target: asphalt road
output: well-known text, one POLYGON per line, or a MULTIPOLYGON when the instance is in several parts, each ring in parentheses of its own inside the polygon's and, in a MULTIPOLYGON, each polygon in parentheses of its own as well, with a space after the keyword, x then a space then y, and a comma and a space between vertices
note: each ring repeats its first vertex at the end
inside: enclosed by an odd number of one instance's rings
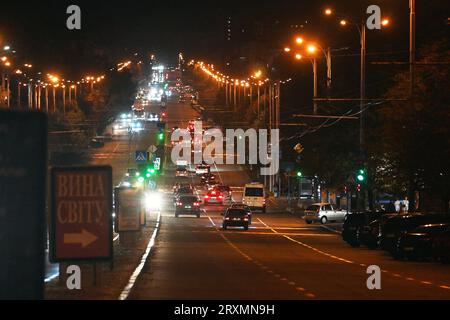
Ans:
MULTIPOLYGON (((153 252, 131 294, 130 299, 319 299, 450 299, 450 277, 449 266, 428 262, 416 262, 396 261, 383 251, 360 248, 352 248, 342 241, 340 236, 333 228, 339 225, 306 225, 299 217, 283 211, 271 201, 266 214, 254 213, 253 226, 247 231, 231 228, 225 231, 220 228, 222 220, 221 213, 225 207, 219 206, 206 206, 202 218, 186 217, 175 218, 173 209, 170 205, 170 199, 166 199, 167 204, 163 211, 161 229, 153 252), (381 267, 381 290, 368 290, 366 283, 368 277, 367 268, 370 264, 381 267)), ((240 166, 219 166, 213 170, 218 172, 223 183, 236 188, 232 199, 239 201, 240 188, 250 180, 240 166)), ((198 114, 187 104, 170 103, 168 107, 168 126, 186 127, 189 120, 194 119, 198 114)), ((174 184, 174 166, 170 164, 164 178, 167 188, 174 184)), ((197 178, 192 178, 195 184, 197 178)), ((199 188, 198 193, 204 192, 199 188)))

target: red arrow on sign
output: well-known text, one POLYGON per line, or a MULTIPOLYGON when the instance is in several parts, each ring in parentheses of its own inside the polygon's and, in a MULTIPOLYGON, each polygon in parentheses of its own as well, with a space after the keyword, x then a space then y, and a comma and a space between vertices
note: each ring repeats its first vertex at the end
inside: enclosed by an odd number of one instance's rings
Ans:
POLYGON ((83 248, 88 246, 97 240, 98 238, 97 236, 83 229, 81 233, 74 233, 64 234, 64 243, 67 244, 80 244, 83 248))

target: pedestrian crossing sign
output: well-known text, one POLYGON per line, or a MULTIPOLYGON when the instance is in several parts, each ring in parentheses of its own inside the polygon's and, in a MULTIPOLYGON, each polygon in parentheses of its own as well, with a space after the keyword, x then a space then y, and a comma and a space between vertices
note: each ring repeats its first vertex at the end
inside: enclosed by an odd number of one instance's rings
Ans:
POLYGON ((148 162, 148 153, 145 151, 136 151, 135 156, 135 161, 138 163, 144 163, 148 162))

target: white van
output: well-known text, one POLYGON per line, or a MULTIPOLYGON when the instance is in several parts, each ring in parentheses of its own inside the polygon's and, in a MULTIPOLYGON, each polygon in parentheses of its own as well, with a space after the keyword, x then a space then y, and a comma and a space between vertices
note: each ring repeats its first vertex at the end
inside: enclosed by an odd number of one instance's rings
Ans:
POLYGON ((253 210, 261 210, 264 214, 266 211, 266 199, 265 188, 263 184, 257 183, 252 183, 250 184, 246 184, 244 188, 242 203, 248 206, 253 210))

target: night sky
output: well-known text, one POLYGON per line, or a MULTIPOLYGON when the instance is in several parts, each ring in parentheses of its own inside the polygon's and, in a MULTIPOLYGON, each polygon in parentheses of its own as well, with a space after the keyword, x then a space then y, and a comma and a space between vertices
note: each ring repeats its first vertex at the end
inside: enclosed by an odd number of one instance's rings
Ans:
MULTIPOLYGON (((3 1, 0 12, 0 39, 12 44, 18 53, 46 67, 70 70, 76 70, 78 64, 89 65, 89 61, 84 61, 82 51, 98 51, 113 60, 118 59, 134 52, 145 54, 155 52, 160 59, 172 62, 177 52, 184 51, 188 56, 215 59, 226 46, 224 41, 225 21, 228 16, 233 17, 234 36, 243 29, 248 32, 248 26, 257 24, 262 26, 263 30, 264 43, 271 47, 281 46, 290 39, 296 30, 288 27, 292 25, 305 25, 301 31, 334 47, 350 46, 357 51, 358 43, 356 32, 344 32, 337 27, 334 21, 327 20, 322 14, 323 10, 328 4, 340 12, 359 18, 368 4, 380 4, 383 14, 390 17, 394 22, 390 30, 381 37, 375 32, 368 40, 368 50, 408 50, 408 0, 388 0, 366 1, 355 0, 325 1, 149 1, 128 0, 119 2, 107 1, 71 1, 52 0, 48 1, 3 1), (71 4, 78 4, 82 10, 82 31, 70 31, 66 29, 66 7, 71 4)), ((419 1, 417 5, 418 42, 441 36, 450 29, 443 22, 450 14, 448 1, 438 0, 419 1)))

